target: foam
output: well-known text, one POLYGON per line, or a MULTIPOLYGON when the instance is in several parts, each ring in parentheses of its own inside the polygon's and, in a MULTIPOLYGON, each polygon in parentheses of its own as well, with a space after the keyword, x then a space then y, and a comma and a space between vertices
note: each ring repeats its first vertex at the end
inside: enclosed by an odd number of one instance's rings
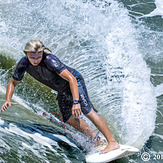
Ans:
POLYGON ((71 142, 64 136, 56 134, 52 134, 56 137, 57 137, 68 144, 73 147, 78 148, 75 144, 71 142))
MULTIPOLYGON (((17 134, 15 135, 19 135, 26 138, 26 139, 30 139, 31 138, 35 141, 45 146, 46 146, 54 152, 56 152, 52 146, 53 145, 57 147, 58 148, 59 148, 58 143, 49 138, 38 133, 33 133, 35 134, 28 133, 22 130, 15 125, 11 123, 8 128, 6 127, 4 128, 8 131, 17 134)), ((68 144, 73 147, 78 148, 76 145, 71 142, 65 137, 61 135, 55 134, 52 135, 60 139, 68 144)), ((29 148, 30 148, 30 146, 24 143, 23 145, 29 148)))
POLYGON ((161 0, 155 0, 156 8, 157 9, 153 9, 155 10, 150 13, 144 16, 146 16, 151 17, 159 15, 161 15, 163 19, 163 1, 161 0))
POLYGON ((0 125, 4 125, 4 121, 0 119, 0 125))
MULTIPOLYGON (((51 151, 55 153, 55 156, 62 156, 62 158, 66 161, 64 162, 70 163, 70 161, 64 153, 61 153, 57 152, 57 149, 61 149, 60 148, 57 142, 49 138, 38 133, 32 133, 34 134, 28 133, 22 130, 15 125, 11 123, 10 122, 9 126, 4 128, 5 130, 4 129, 5 133, 7 130, 9 133, 13 133, 20 136, 25 138, 29 140, 32 138, 34 142, 38 142, 31 145, 30 145, 22 141, 22 144, 23 148, 26 148, 30 150, 39 158, 41 158, 45 156, 43 156, 40 155, 40 151, 44 152, 45 148, 43 147, 48 147, 50 150, 51 151), (42 146, 40 150, 40 146, 40 145, 42 146), (38 149, 39 147, 39 150, 36 149, 38 149)), ((54 134, 56 136, 59 138, 63 138, 61 139, 67 142, 66 143, 70 144, 71 146, 76 147, 75 145, 74 145, 65 138, 62 137, 62 136, 54 134)), ((45 161, 48 162, 45 158, 44 162, 45 161)))
POLYGON ((155 91, 156 98, 157 97, 163 95, 163 83, 161 84, 156 86, 155 91))
POLYGON ((54 145, 58 147, 58 146, 57 142, 54 141, 46 137, 41 135, 42 134, 36 133, 32 134, 25 132, 19 128, 15 125, 11 123, 8 128, 6 127, 4 128, 8 131, 14 133, 17 135, 19 135, 26 138, 26 139, 30 139, 31 138, 38 143, 42 144, 42 145, 46 146, 54 152, 56 152, 56 150, 50 145, 54 145))

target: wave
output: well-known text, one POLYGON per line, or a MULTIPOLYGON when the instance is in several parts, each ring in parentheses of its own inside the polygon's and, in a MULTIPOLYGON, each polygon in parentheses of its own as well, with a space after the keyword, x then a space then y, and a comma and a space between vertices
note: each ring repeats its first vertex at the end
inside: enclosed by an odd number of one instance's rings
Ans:
MULTIPOLYGON (((132 145, 141 148, 151 135, 155 127, 156 111, 156 100, 153 86, 150 81, 150 71, 144 59, 144 55, 139 46, 139 40, 140 29, 135 27, 128 15, 128 11, 122 5, 115 1, 90 1, 83 2, 81 1, 54 1, 50 0, 39 3, 38 1, 31 1, 25 2, 17 0, 14 4, 3 2, 2 5, 2 11, 0 20, 1 24, 0 40, 1 48, 6 45, 8 49, 12 48, 19 53, 14 54, 15 63, 23 56, 22 51, 25 44, 29 39, 41 39, 48 48, 54 49, 54 53, 65 63, 79 70, 84 76, 90 97, 99 112, 105 119, 109 125, 115 137, 122 143, 132 145), (9 8, 3 8, 6 4, 9 8)), ((30 106, 34 101, 42 108, 49 106, 50 100, 54 101, 53 95, 44 86, 43 90, 44 94, 34 93, 35 87, 43 88, 36 82, 27 75, 27 76, 16 92, 17 95, 22 94, 21 98, 30 106), (25 80, 31 80, 28 84, 25 80), (28 88, 29 93, 25 94, 28 88), (48 97, 49 93, 52 100, 48 97), (26 87, 23 86, 25 82, 26 87)), ((42 113, 35 107, 35 113, 42 113)), ((4 55, 12 56, 10 52, 4 55)), ((2 85, 8 80, 9 75, 2 85)))

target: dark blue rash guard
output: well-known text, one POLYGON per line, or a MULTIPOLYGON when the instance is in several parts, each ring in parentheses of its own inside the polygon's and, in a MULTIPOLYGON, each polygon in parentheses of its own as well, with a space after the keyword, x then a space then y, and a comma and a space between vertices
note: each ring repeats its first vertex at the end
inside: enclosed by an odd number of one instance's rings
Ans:
POLYGON ((91 110, 93 108, 97 113, 97 111, 93 106, 89 99, 87 91, 84 80, 82 76, 79 72, 72 68, 67 66, 60 61, 55 55, 51 54, 43 54, 43 57, 41 62, 37 66, 33 66, 30 62, 27 57, 23 57, 19 62, 17 66, 13 75, 13 79, 18 81, 22 80, 23 77, 25 72, 29 73, 30 75, 40 82, 58 92, 58 97, 57 97, 60 110, 62 114, 64 122, 67 122, 70 117, 71 117, 72 113, 73 97, 70 89, 69 82, 65 80, 61 77, 59 75, 63 70, 67 69, 76 79, 78 84, 79 98, 81 109, 84 115, 88 114, 91 110))
POLYGON ((25 55, 19 62, 12 77, 13 77, 13 79, 18 81, 22 80, 23 77, 25 72, 29 73, 30 75, 40 82, 51 88, 59 93, 61 93, 69 87, 69 83, 61 77, 59 75, 62 71, 66 69, 75 76, 76 72, 77 72, 76 70, 72 68, 67 66, 60 61, 55 55, 51 54, 45 54, 44 52, 42 60, 39 64, 40 65, 34 66, 33 66, 25 55))

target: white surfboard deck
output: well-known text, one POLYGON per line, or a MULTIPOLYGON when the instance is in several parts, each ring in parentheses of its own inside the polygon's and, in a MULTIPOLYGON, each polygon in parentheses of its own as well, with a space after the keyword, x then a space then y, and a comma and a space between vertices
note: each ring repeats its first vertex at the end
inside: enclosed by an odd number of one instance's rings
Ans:
MULTIPOLYGON (((137 152, 139 152, 139 149, 136 148, 128 145, 120 145, 120 148, 116 150, 111 151, 105 154, 98 154, 101 152, 99 151, 95 153, 89 154, 86 155, 86 162, 89 163, 104 163, 108 162, 121 158, 131 155, 132 155, 137 152)), ((103 150, 105 147, 104 145, 103 150)))

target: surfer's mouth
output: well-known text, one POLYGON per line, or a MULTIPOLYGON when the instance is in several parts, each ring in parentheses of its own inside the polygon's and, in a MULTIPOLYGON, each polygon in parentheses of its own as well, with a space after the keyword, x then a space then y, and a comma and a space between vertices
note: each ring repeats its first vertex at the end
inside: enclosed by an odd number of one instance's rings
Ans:
POLYGON ((38 63, 34 63, 34 65, 38 65, 38 63))

